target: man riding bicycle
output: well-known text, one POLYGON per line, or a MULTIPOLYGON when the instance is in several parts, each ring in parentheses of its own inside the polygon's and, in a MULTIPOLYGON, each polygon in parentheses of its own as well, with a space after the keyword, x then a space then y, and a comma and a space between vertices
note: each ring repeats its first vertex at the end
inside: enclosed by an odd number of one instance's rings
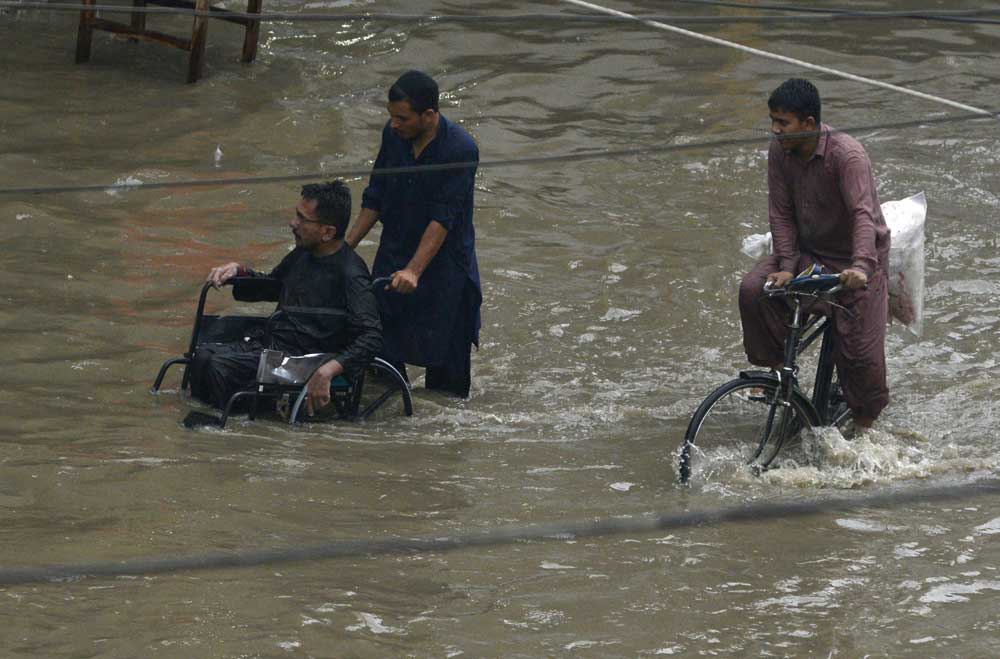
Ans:
POLYGON ((817 89, 806 79, 790 79, 775 89, 768 100, 773 140, 768 155, 769 220, 775 253, 762 259, 741 281, 739 299, 744 345, 750 363, 779 370, 783 362, 788 308, 781 299, 760 299, 764 284, 780 288, 793 278, 794 274, 816 262, 831 272, 839 272, 846 289, 837 300, 844 308, 832 308, 834 343, 833 357, 845 399, 854 416, 855 426, 870 428, 888 402, 884 347, 888 308, 887 279, 890 233, 883 218, 868 156, 858 141, 820 121, 820 98, 817 89))

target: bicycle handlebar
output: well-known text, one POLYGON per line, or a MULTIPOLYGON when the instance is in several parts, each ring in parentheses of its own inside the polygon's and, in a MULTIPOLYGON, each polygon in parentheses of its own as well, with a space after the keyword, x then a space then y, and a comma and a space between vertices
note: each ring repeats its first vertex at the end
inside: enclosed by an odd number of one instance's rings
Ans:
POLYGON ((793 296, 816 297, 831 297, 845 288, 839 274, 824 274, 818 266, 813 266, 812 268, 792 279, 783 287, 777 288, 770 286, 770 281, 764 283, 764 295, 768 297, 793 296))

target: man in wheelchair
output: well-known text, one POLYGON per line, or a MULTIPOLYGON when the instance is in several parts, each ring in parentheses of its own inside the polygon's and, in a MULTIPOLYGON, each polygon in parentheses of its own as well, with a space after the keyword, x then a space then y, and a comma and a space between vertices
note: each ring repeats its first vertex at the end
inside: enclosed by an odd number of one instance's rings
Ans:
POLYGON ((281 283, 277 307, 263 330, 229 343, 199 345, 191 359, 190 370, 191 391, 194 396, 223 410, 232 396, 254 385, 262 352, 266 349, 280 351, 289 357, 323 352, 327 358, 307 381, 307 410, 310 415, 329 404, 331 397, 331 380, 342 374, 349 378, 374 359, 382 347, 381 325, 369 271, 365 263, 343 239, 351 213, 351 192, 341 180, 304 186, 289 225, 295 238, 295 248, 269 273, 260 273, 234 261, 211 269, 206 281, 217 288, 234 277, 269 278, 281 283))

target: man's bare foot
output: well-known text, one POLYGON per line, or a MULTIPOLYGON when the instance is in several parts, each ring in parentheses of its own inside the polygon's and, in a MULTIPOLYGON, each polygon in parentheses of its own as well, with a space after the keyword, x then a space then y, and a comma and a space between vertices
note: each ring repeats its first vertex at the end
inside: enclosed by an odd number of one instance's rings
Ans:
POLYGON ((854 418, 854 424, 857 428, 866 430, 871 429, 875 421, 874 418, 858 416, 854 418))

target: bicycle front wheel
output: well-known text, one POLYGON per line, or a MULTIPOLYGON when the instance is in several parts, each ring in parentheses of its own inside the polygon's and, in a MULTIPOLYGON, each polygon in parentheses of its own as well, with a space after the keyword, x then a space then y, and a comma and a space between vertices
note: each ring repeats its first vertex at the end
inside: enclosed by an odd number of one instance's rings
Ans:
POLYGON ((723 476, 726 472, 748 465, 764 470, 774 459, 783 446, 789 444, 802 430, 818 425, 816 414, 808 400, 796 389, 787 404, 776 400, 779 386, 776 378, 765 375, 738 378, 719 387, 702 402, 691 419, 679 455, 679 474, 682 484, 694 477, 704 481, 723 476))

